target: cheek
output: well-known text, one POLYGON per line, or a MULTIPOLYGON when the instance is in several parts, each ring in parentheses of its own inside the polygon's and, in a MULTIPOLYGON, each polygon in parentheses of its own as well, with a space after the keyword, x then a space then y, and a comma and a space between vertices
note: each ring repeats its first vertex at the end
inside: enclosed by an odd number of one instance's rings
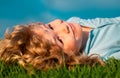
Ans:
POLYGON ((77 44, 76 43, 75 39, 71 38, 67 39, 65 39, 64 42, 64 50, 67 51, 76 51, 77 44))

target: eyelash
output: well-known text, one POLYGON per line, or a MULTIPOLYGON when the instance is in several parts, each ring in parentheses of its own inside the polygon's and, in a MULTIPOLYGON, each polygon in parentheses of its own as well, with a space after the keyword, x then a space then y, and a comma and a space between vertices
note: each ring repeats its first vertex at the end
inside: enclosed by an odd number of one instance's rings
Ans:
POLYGON ((68 26, 66 26, 68 31, 69 34, 70 32, 70 30, 68 26))
POLYGON ((52 26, 49 24, 48 23, 49 28, 53 30, 54 30, 52 26))
POLYGON ((60 41, 63 45, 63 41, 58 37, 57 36, 58 41, 60 41))

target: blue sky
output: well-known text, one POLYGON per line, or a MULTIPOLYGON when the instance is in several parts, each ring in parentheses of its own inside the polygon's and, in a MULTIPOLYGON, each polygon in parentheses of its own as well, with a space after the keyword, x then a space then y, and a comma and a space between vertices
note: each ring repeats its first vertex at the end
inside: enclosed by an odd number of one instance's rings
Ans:
POLYGON ((5 29, 9 27, 9 28, 17 24, 25 24, 33 22, 40 22, 47 23, 55 19, 61 19, 66 20, 71 17, 73 16, 77 16, 82 18, 84 19, 100 17, 115 17, 120 16, 120 0, 0 0, 0 37, 2 37, 5 30, 5 29))

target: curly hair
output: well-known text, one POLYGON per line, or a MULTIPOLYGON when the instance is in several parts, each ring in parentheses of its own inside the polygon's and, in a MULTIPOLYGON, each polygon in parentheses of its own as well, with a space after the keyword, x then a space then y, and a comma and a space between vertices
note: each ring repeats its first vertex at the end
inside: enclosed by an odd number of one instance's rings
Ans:
POLYGON ((0 41, 0 60, 2 60, 6 63, 9 64, 15 62, 17 62, 21 65, 26 69, 30 66, 29 65, 33 67, 33 68, 45 70, 52 68, 61 67, 64 65, 68 65, 66 66, 70 67, 77 64, 82 65, 86 64, 94 66, 97 62, 98 63, 103 66, 105 64, 99 56, 94 54, 95 55, 87 56, 83 51, 81 54, 75 55, 70 56, 64 53, 62 49, 57 45, 53 44, 49 42, 41 36, 36 34, 35 34, 33 30, 35 26, 40 25, 40 23, 32 23, 34 24, 24 25, 19 25, 15 26, 11 32, 10 32, 7 30, 6 30, 4 38, 0 41))

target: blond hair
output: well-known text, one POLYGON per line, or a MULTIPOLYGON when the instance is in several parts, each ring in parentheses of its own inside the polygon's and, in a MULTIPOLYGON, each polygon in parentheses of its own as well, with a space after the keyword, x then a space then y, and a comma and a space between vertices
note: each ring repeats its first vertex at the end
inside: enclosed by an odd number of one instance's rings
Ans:
POLYGON ((17 62, 21 65, 26 69, 30 66, 29 65, 37 69, 41 69, 46 70, 51 68, 62 67, 64 65, 68 65, 66 66, 70 67, 77 64, 83 65, 86 64, 92 65, 92 66, 96 64, 97 63, 101 64, 99 65, 104 65, 104 63, 99 56, 92 57, 94 56, 92 55, 88 57, 84 52, 82 54, 74 55, 70 56, 64 53, 60 47, 54 44, 50 43, 41 36, 39 34, 39 36, 32 31, 36 25, 41 25, 38 23, 33 23, 35 24, 23 25, 19 25, 15 26, 11 32, 8 32, 8 30, 6 30, 5 36, 0 42, 0 60, 2 60, 6 62, 7 64, 15 62, 17 62))

